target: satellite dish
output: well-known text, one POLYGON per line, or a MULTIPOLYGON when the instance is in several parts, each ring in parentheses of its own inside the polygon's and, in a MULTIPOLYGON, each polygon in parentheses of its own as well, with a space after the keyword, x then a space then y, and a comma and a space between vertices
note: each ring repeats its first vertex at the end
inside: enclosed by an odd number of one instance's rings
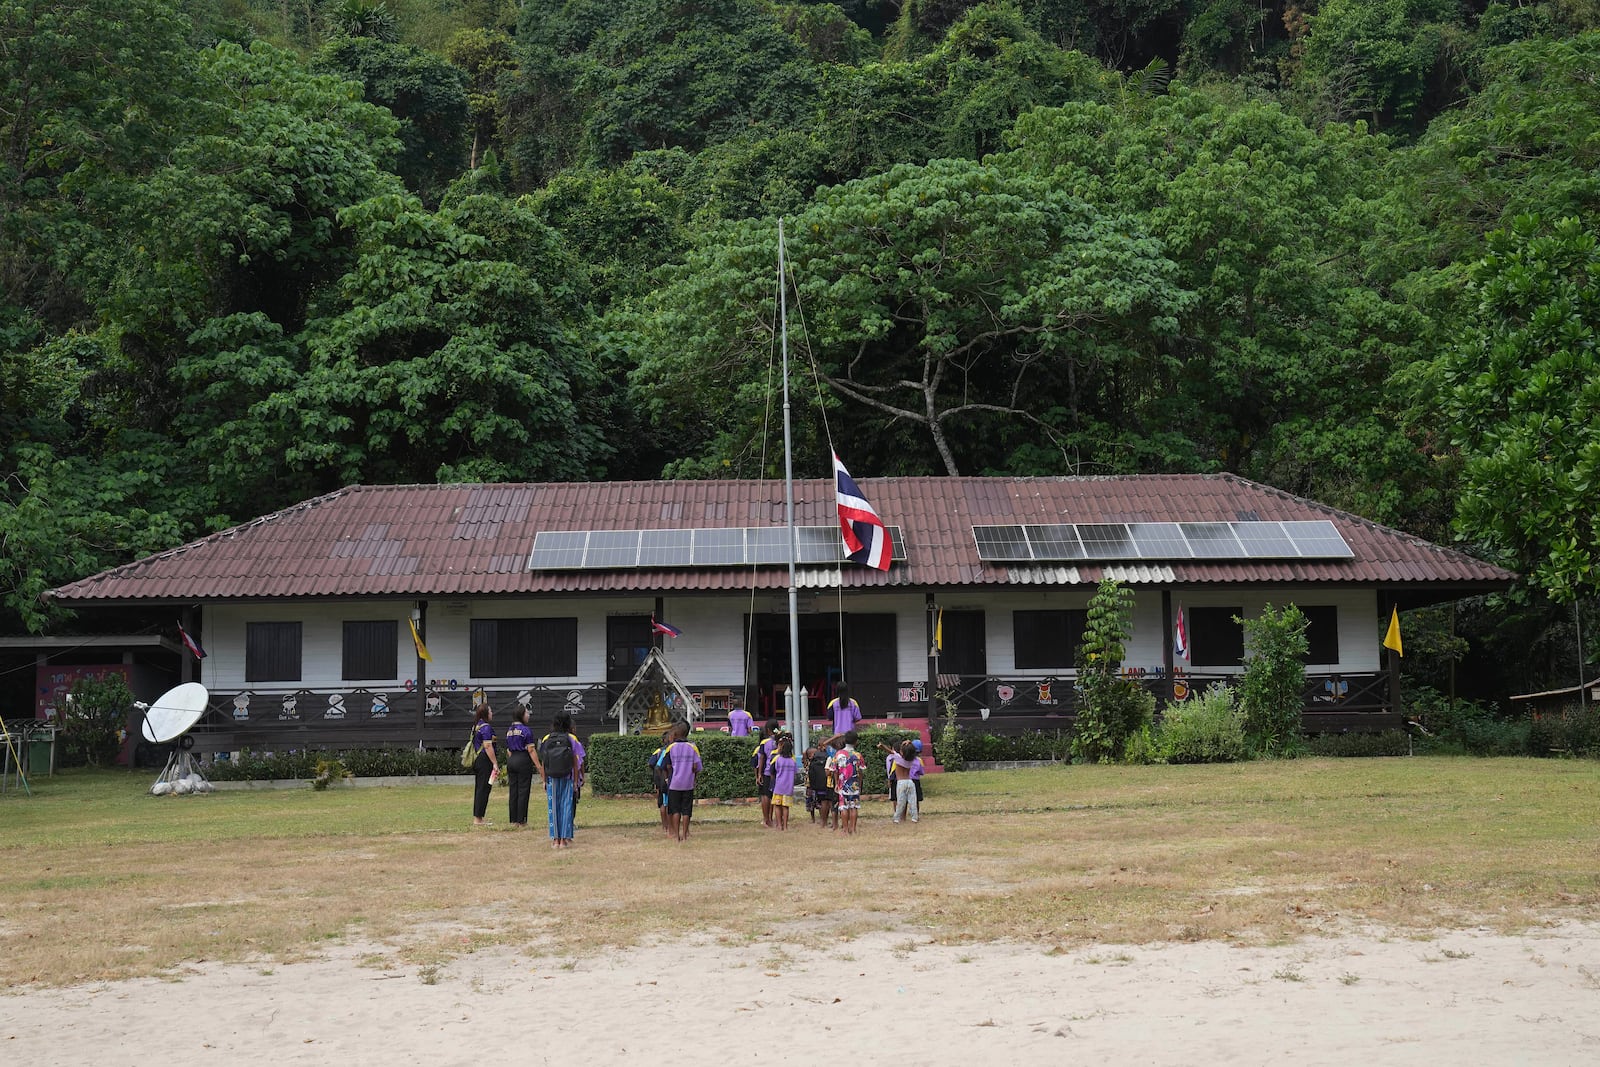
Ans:
POLYGON ((162 796, 190 795, 211 792, 214 787, 200 772, 191 753, 195 739, 187 733, 205 713, 208 707, 209 693, 203 685, 191 682, 179 685, 169 690, 146 709, 141 732, 148 741, 158 744, 175 743, 160 776, 150 790, 151 795, 162 796))
POLYGON ((146 710, 142 730, 143 735, 148 741, 159 744, 172 741, 191 729, 205 712, 208 705, 208 691, 201 683, 190 682, 176 686, 165 693, 146 710))

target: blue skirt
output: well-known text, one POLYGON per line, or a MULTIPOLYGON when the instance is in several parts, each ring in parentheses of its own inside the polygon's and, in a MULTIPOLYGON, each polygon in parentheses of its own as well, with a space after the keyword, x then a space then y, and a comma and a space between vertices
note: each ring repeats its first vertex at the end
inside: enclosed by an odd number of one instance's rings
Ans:
POLYGON ((558 778, 554 777, 546 779, 547 806, 549 833, 550 839, 572 839, 574 835, 574 814, 575 810, 573 786, 573 778, 569 776, 558 778))

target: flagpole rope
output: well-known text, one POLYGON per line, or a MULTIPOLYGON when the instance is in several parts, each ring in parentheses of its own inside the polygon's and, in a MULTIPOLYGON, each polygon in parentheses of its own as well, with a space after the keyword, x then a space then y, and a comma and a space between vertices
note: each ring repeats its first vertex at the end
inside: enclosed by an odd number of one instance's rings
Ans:
MULTIPOLYGON (((764 498, 772 419, 775 369, 779 362, 778 295, 777 291, 782 279, 775 279, 773 313, 769 323, 769 346, 764 408, 757 475, 757 498, 764 498)), ((756 564, 753 560, 748 566, 748 598, 742 671, 745 704, 751 703, 750 694, 752 688, 750 674, 751 663, 756 657, 756 564)), ((755 695, 755 703, 759 708, 762 695, 758 690, 755 695)))
MULTIPOLYGON (((791 288, 795 294, 794 303, 800 327, 800 334, 805 353, 807 366, 811 370, 819 415, 826 440, 831 454, 837 454, 837 449, 833 439, 816 359, 809 343, 809 335, 797 280, 793 279, 793 259, 788 265, 792 283, 791 288)), ((848 665, 846 661, 846 648, 843 606, 843 562, 841 558, 835 563, 836 619, 840 666, 840 681, 847 681, 849 676, 848 665)))

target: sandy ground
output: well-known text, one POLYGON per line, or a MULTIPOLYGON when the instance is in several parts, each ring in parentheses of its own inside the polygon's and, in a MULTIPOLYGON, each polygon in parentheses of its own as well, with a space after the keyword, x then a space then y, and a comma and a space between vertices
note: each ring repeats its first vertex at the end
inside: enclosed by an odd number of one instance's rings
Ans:
POLYGON ((1017 944, 937 945, 909 934, 872 934, 819 951, 767 940, 733 948, 702 939, 573 958, 531 958, 500 950, 469 954, 431 971, 364 966, 358 962, 372 946, 346 946, 317 961, 285 965, 198 965, 175 977, 0 994, 0 1062, 19 1065, 229 1064, 266 1056, 274 1064, 621 1064, 813 1063, 978 1064, 1130 1063, 1135 1064, 1600 1064, 1600 925, 1565 923, 1518 936, 1452 930, 1427 941, 1356 934, 1261 949, 1212 943, 1077 947, 1052 951, 1017 944), (559 1019, 560 1039, 541 1019, 552 1013, 559 1019))

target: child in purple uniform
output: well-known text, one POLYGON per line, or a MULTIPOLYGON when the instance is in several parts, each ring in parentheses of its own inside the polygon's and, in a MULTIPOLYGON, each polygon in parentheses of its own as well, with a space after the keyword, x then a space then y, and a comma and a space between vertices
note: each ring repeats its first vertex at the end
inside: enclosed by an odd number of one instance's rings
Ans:
POLYGON ((796 778, 799 766, 794 757, 793 739, 783 734, 777 750, 770 763, 773 782, 772 804, 777 827, 780 831, 788 828, 796 778))
POLYGON ((752 717, 748 711, 737 705, 729 713, 728 719, 729 723, 729 735, 737 737, 749 736, 753 723, 752 717))
POLYGON ((772 828, 774 824, 772 808, 772 787, 769 764, 777 742, 776 735, 779 729, 779 722, 774 719, 769 719, 764 724, 761 731, 761 741, 750 758, 757 780, 763 823, 766 828, 772 828))
POLYGON ((860 706, 850 697, 848 684, 841 682, 836 688, 836 695, 827 708, 827 713, 831 715, 833 720, 833 733, 838 736, 855 729, 862 716, 860 706))
POLYGON ((675 740, 668 746, 663 758, 671 767, 671 777, 668 783, 667 806, 672 832, 680 844, 688 839, 693 808, 694 792, 698 776, 703 766, 698 748, 687 741, 689 724, 681 720, 674 727, 675 740))

